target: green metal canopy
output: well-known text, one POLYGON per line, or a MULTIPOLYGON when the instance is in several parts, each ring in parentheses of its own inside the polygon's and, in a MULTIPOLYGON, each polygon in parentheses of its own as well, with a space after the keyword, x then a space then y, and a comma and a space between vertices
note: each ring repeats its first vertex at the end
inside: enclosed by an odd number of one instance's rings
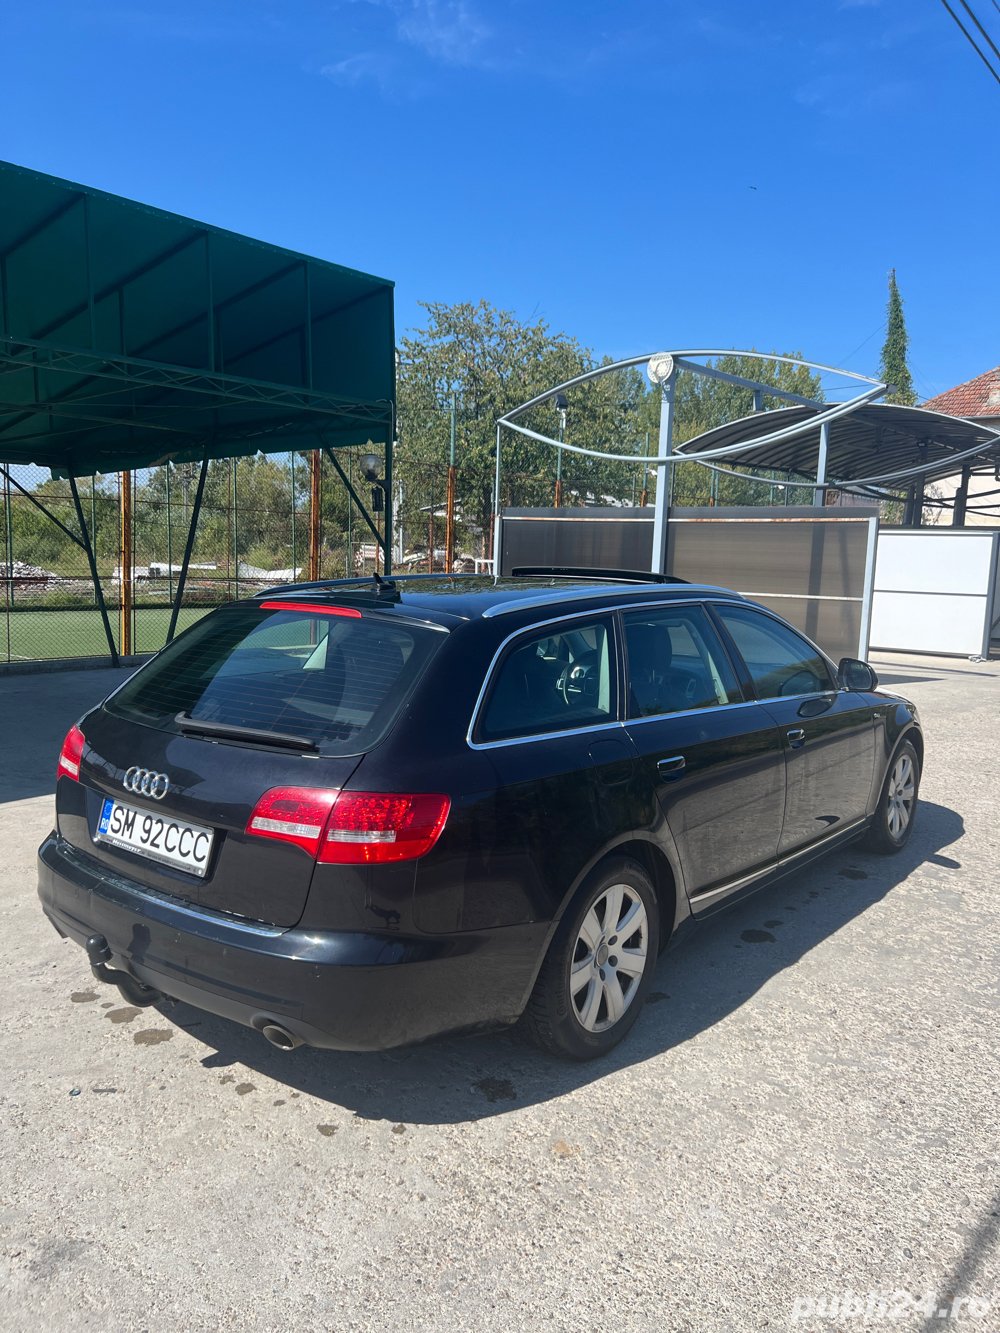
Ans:
POLYGON ((394 412, 393 283, 20 167, 0 161, 0 463, 37 463, 69 477, 241 454, 391 441, 394 412))

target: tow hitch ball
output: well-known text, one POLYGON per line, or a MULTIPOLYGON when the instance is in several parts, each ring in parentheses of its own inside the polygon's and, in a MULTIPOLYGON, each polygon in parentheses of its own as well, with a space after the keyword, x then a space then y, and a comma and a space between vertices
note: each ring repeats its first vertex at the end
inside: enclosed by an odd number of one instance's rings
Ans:
POLYGON ((117 986, 123 997, 131 1004, 141 1007, 150 1006, 166 998, 162 993, 155 989, 145 986, 130 974, 120 969, 109 966, 112 954, 106 938, 102 935, 96 934, 86 938, 85 947, 93 973, 97 979, 105 983, 117 986))

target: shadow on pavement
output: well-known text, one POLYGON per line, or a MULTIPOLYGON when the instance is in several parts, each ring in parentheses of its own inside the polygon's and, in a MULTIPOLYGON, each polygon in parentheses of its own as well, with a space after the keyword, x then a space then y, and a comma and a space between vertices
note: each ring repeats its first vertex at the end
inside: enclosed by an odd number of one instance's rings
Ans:
POLYGON ((683 947, 661 959, 642 1018, 622 1046, 605 1059, 583 1065, 555 1061, 526 1046, 510 1033, 439 1041, 375 1055, 301 1049, 288 1053, 277 1052, 253 1031, 178 1003, 163 1006, 163 1015, 210 1049, 201 1062, 206 1069, 222 1069, 237 1063, 289 1087, 345 1108, 363 1119, 432 1124, 474 1121, 520 1107, 546 1102, 678 1046, 724 1019, 776 976, 888 894, 922 863, 960 869, 960 861, 941 852, 961 840, 965 826, 956 811, 923 801, 911 843, 899 856, 882 858, 848 847, 703 923, 683 947))
POLYGON ((0 704, 3 714, 4 738, 4 762, 0 769, 0 804, 54 793, 57 761, 62 743, 70 726, 135 671, 134 667, 59 672, 43 672, 0 677, 0 704))

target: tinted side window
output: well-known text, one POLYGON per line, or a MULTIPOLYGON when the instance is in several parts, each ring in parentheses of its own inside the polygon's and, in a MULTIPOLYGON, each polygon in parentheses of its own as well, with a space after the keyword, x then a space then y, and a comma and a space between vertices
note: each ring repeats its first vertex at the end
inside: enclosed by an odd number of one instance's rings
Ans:
POLYGON ((828 666, 815 649, 790 628, 750 608, 719 605, 717 610, 746 664, 761 699, 783 697, 827 691, 834 688, 828 666))
POLYGON ((738 683, 717 635, 705 612, 697 607, 679 607, 670 609, 629 612, 624 617, 629 676, 629 716, 648 716, 727 704, 741 699, 738 683))
POLYGON ((477 731, 477 739, 486 741, 575 729, 611 720, 615 709, 610 638, 606 623, 586 622, 530 635, 517 641, 498 666, 477 731))

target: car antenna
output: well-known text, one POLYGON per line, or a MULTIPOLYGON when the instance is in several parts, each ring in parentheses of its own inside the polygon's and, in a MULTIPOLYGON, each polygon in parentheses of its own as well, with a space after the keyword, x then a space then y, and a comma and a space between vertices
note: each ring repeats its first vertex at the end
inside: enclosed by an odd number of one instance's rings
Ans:
POLYGON ((375 586, 376 596, 380 599, 398 601, 400 596, 396 583, 392 578, 380 576, 377 571, 373 571, 373 579, 375 586))

